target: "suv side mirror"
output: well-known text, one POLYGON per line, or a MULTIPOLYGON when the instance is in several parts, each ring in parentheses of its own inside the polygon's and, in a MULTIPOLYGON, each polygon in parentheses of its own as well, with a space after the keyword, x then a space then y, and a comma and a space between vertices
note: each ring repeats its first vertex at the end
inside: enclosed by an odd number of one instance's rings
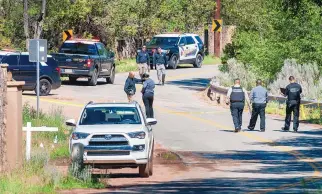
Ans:
POLYGON ((116 57, 115 56, 114 52, 110 52, 110 57, 112 58, 116 57))
POLYGON ((66 121, 66 125, 69 126, 73 126, 71 127, 76 126, 76 122, 75 119, 70 119, 66 121))
POLYGON ((147 118, 146 120, 148 125, 156 125, 157 124, 157 120, 153 118, 147 118))

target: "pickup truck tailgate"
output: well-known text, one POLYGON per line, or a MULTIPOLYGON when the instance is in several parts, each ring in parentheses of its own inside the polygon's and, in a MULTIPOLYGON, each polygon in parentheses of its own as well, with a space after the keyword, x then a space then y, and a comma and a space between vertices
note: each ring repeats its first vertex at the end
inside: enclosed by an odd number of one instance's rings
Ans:
POLYGON ((59 54, 54 54, 53 57, 57 60, 58 64, 59 67, 63 69, 88 69, 90 68, 86 66, 88 58, 89 60, 91 56, 87 55, 69 54, 57 53, 59 54))

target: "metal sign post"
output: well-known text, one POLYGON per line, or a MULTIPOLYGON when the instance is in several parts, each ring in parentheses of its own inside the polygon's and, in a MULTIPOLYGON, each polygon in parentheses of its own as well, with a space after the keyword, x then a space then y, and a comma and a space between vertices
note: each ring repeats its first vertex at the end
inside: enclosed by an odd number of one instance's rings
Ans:
POLYGON ((40 79, 39 81, 40 75, 40 62, 47 62, 47 40, 43 39, 30 39, 29 42, 29 61, 32 62, 36 62, 37 68, 37 83, 36 87, 37 99, 37 117, 39 117, 39 103, 40 85, 40 79))

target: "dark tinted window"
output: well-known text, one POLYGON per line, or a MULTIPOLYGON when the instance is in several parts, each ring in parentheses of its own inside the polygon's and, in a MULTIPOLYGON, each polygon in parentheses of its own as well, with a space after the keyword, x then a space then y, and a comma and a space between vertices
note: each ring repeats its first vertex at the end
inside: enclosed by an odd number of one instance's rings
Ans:
POLYGON ((186 39, 187 45, 194 44, 195 44, 195 42, 191 36, 190 36, 186 37, 186 39))
POLYGON ((179 44, 182 45, 180 44, 184 44, 185 46, 186 42, 186 38, 185 37, 181 37, 179 44))
POLYGON ((75 43, 64 43, 61 47, 59 51, 61 53, 79 54, 96 55, 97 53, 96 46, 93 44, 75 43))
POLYGON ((107 56, 107 52, 105 48, 104 49, 104 45, 99 43, 98 45, 97 43, 98 52, 100 56, 107 56))
POLYGON ((137 109, 133 107, 91 107, 85 109, 81 117, 80 124, 81 125, 95 125, 114 124, 141 124, 141 120, 137 109))
POLYGON ((203 43, 200 37, 199 36, 195 36, 196 40, 201 44, 203 44, 203 43))
POLYGON ((20 58, 20 65, 25 66, 36 66, 36 63, 34 62, 29 62, 29 55, 21 55, 20 58))
POLYGON ((20 55, 11 55, 4 57, 2 61, 0 62, 4 63, 7 63, 9 65, 18 65, 18 56, 20 55))
POLYGON ((173 46, 178 43, 179 39, 179 37, 153 37, 151 41, 147 44, 150 45, 166 45, 173 46))
POLYGON ((46 62, 49 66, 53 67, 57 67, 58 66, 56 60, 52 57, 47 57, 47 62, 46 62))

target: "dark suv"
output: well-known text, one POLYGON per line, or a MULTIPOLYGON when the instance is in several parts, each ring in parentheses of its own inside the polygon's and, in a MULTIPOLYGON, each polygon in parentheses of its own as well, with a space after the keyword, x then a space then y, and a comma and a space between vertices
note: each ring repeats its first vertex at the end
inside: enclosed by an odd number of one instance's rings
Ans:
POLYGON ((178 64, 193 64, 194 67, 201 68, 204 56, 204 45, 199 35, 195 34, 160 34, 153 37, 151 41, 147 43, 147 49, 150 56, 151 64, 153 59, 153 53, 156 52, 158 47, 161 47, 162 51, 167 54, 168 63, 168 67, 173 69, 177 69, 178 64))
MULTIPOLYGON (((36 91, 37 79, 37 67, 35 62, 29 62, 29 53, 25 52, 12 52, 0 51, 0 63, 4 63, 9 65, 7 70, 12 73, 13 79, 17 81, 25 81, 25 84, 22 89, 28 91, 36 91)), ((44 96, 48 95, 52 89, 58 89, 61 85, 60 74, 60 70, 56 62, 52 56, 48 55, 47 58, 47 62, 40 62, 40 94, 38 95, 44 96)))

